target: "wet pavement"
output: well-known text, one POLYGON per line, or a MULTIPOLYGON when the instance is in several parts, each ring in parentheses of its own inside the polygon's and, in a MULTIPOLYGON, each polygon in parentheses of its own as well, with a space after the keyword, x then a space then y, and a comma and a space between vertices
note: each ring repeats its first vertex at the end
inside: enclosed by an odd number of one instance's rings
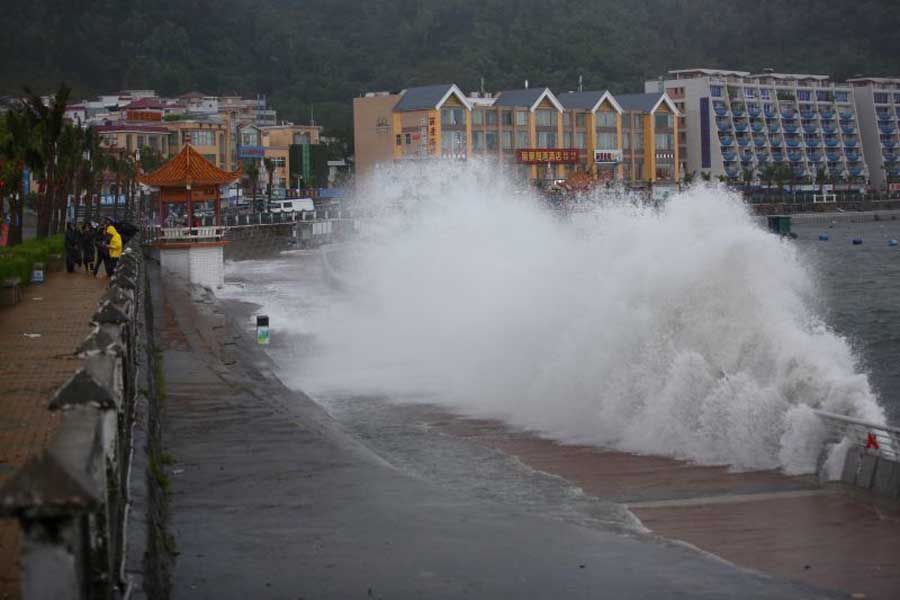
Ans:
POLYGON ((306 395, 286 389, 274 374, 274 364, 256 347, 240 322, 236 324, 208 292, 187 292, 176 280, 154 278, 156 320, 166 376, 165 447, 176 463, 171 468, 170 528, 177 548, 173 593, 174 598, 627 598, 814 598, 831 596, 803 585, 757 575, 682 545, 611 527, 584 524, 471 494, 468 488, 436 483, 386 460, 342 427, 306 395))

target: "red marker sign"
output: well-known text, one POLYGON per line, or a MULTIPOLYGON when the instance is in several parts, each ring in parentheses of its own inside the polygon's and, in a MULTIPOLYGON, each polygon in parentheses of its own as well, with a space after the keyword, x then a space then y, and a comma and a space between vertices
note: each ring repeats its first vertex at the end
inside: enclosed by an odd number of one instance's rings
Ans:
POLYGON ((876 437, 872 432, 867 433, 867 437, 866 450, 871 448, 877 450, 880 448, 878 441, 876 437))

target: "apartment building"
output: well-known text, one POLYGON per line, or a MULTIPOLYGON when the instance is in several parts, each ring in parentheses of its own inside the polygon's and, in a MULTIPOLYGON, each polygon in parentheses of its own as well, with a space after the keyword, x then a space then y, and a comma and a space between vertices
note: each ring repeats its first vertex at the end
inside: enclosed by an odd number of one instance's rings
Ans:
POLYGON ((900 191, 900 150, 898 150, 898 117, 900 117, 900 78, 869 77, 849 79, 848 83, 852 86, 853 97, 857 112, 865 161, 868 166, 871 183, 874 188, 893 192, 900 191))
POLYGON ((680 153, 677 142, 679 127, 678 118, 680 114, 671 99, 665 93, 622 94, 616 97, 622 109, 623 132, 622 143, 624 181, 635 187, 643 185, 677 185, 681 178, 680 153))
POLYGON ((581 171, 600 181, 677 183, 680 172, 675 145, 678 112, 666 94, 645 95, 631 107, 631 123, 637 123, 642 135, 634 143, 641 151, 627 178, 623 152, 626 128, 623 120, 624 110, 617 97, 606 91, 580 91, 556 95, 548 88, 538 87, 465 95, 453 83, 407 89, 397 95, 379 91, 354 100, 354 124, 357 173, 364 176, 378 165, 400 160, 447 159, 463 160, 470 158, 496 162, 498 169, 515 174, 515 178, 526 181, 559 181, 581 171), (668 145, 658 148, 657 140, 668 145))
POLYGON ((657 93, 667 92, 684 115, 684 135, 678 136, 678 147, 687 172, 698 175, 704 173, 737 181, 747 173, 757 181, 764 178, 762 172, 777 167, 788 167, 795 183, 811 185, 825 181, 859 187, 867 183, 871 173, 863 159, 863 141, 860 137, 853 91, 850 85, 834 83, 826 75, 777 73, 770 71, 755 75, 745 71, 709 69, 670 70, 667 78, 645 82, 645 90, 657 93))

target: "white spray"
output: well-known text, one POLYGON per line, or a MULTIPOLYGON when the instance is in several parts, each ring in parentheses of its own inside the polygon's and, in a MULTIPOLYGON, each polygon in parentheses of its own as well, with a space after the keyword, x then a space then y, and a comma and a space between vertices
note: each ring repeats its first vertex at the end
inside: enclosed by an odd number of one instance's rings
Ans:
POLYGON ((826 434, 810 407, 883 423, 884 415, 847 342, 828 328, 811 312, 814 278, 791 244, 757 227, 738 199, 719 188, 699 187, 672 197, 661 211, 637 208, 627 199, 598 203, 594 209, 563 221, 543 209, 532 194, 518 191, 488 165, 472 163, 455 165, 401 166, 379 172, 360 193, 360 201, 377 214, 366 229, 373 238, 360 248, 351 275, 361 284, 351 298, 335 303, 303 328, 315 336, 320 351, 298 383, 315 393, 382 393, 399 400, 442 403, 467 414, 492 417, 560 439, 749 469, 780 468, 793 474, 813 471, 826 434))

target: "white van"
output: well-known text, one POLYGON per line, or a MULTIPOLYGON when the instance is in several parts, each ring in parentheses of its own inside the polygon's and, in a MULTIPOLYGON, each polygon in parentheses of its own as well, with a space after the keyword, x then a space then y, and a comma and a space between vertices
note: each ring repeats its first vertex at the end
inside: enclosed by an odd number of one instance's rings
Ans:
MULTIPOLYGON (((307 211, 314 211, 314 203, 312 198, 295 198, 281 201, 279 212, 288 213, 307 211)), ((279 204, 273 202, 273 204, 279 204)))

